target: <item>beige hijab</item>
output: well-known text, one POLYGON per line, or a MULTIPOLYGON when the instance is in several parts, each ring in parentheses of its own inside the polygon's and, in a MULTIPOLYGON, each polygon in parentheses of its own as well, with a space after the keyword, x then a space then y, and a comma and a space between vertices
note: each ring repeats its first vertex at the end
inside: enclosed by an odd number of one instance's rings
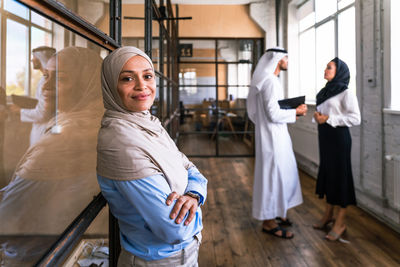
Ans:
POLYGON ((103 117, 100 130, 98 135, 97 156, 97 173, 102 176, 115 180, 134 180, 144 178, 156 174, 163 174, 169 185, 172 191, 183 194, 188 182, 188 178, 187 169, 194 165, 178 149, 157 118, 151 115, 149 111, 137 112, 132 112, 126 109, 122 103, 117 90, 118 77, 125 63, 134 56, 138 55, 144 57, 150 64, 154 70, 153 64, 148 56, 140 50, 134 47, 123 47, 114 51, 104 59, 102 67, 102 83, 103 101, 106 111, 103 117))

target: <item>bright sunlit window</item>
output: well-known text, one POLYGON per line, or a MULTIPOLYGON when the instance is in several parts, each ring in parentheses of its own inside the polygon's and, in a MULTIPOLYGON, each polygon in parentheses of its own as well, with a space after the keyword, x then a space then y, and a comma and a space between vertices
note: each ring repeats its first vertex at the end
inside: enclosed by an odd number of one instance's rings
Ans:
POLYGON ((390 36, 391 40, 391 68, 390 66, 391 72, 391 108, 393 109, 400 110, 400 74, 399 76, 400 70, 400 53, 399 49, 400 45, 400 30, 394 25, 400 25, 400 18, 399 14, 400 10, 400 1, 396 0, 391 0, 391 32, 390 36))
POLYGON ((297 92, 293 91, 293 94, 300 95, 306 95, 306 99, 308 103, 313 103, 319 90, 325 86, 324 71, 328 62, 336 56, 343 60, 349 66, 351 77, 349 89, 356 91, 355 79, 356 75, 355 31, 355 15, 354 0, 310 0, 298 8, 299 44, 299 87, 297 92))
POLYGON ((15 0, 0 1, 0 11, 5 23, 4 31, 2 32, 5 43, 5 77, 2 77, 5 81, 7 95, 17 94, 18 95, 26 95, 35 96, 37 85, 39 80, 42 75, 39 70, 33 70, 31 63, 31 53, 28 49, 33 49, 40 46, 52 46, 53 33, 52 31, 53 23, 47 19, 30 10, 15 0))

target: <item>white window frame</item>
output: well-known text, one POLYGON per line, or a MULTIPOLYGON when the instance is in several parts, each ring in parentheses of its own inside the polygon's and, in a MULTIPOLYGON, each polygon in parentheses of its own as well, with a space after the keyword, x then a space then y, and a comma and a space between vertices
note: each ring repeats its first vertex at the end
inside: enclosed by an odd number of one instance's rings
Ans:
POLYGON ((400 114, 400 102, 397 106, 393 106, 392 95, 392 77, 391 73, 392 71, 391 64, 392 60, 391 45, 391 36, 392 32, 391 21, 391 16, 392 12, 391 7, 391 0, 384 0, 381 4, 383 5, 381 9, 382 11, 381 15, 383 18, 382 22, 383 36, 383 60, 384 64, 383 77, 384 103, 385 107, 383 111, 386 113, 396 114, 400 114))

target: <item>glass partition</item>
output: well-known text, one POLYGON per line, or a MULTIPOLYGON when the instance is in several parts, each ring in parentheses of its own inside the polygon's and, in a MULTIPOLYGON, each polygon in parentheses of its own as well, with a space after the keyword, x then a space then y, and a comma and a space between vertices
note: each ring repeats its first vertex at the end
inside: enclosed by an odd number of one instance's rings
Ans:
MULTIPOLYGON (((101 95, 100 74, 102 59, 108 51, 62 27, 46 19, 13 1, 5 1, 0 9, 1 24, 5 26, 1 32, 2 51, 0 85, 0 147, 2 158, 0 158, 0 261, 2 266, 32 266, 53 243, 66 228, 92 200, 100 191, 96 177, 96 151, 97 135, 104 109, 101 95), (28 16, 24 17, 20 10, 27 12, 28 16)), ((85 238, 94 236, 106 239, 108 234, 108 220, 107 209, 104 209, 85 234, 85 238)))
POLYGON ((98 29, 107 34, 109 34, 109 1, 87 0, 78 0, 80 1, 72 0, 55 0, 75 14, 79 16, 93 25, 98 29))
POLYGON ((201 142, 205 144, 190 147, 189 156, 209 156, 213 151, 215 156, 253 156, 252 126, 246 115, 246 101, 250 86, 253 63, 262 55, 257 55, 258 51, 263 51, 261 40, 247 39, 216 39, 212 40, 182 39, 179 43, 182 50, 179 63, 180 72, 179 77, 181 112, 180 142, 178 144, 181 149, 186 149, 185 140, 190 138, 191 142, 201 142), (210 142, 215 149, 204 148, 210 146, 210 142), (207 132, 209 137, 205 138, 207 132))

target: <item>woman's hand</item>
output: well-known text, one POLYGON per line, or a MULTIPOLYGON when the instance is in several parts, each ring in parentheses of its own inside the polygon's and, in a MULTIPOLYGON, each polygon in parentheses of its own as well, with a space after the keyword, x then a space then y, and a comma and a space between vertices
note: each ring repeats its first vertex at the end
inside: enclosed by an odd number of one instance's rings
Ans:
POLYGON ((329 116, 328 115, 324 115, 319 112, 315 112, 314 115, 314 119, 318 122, 316 123, 321 124, 326 123, 326 122, 329 118, 329 116))
POLYGON ((172 204, 174 200, 177 200, 171 212, 170 216, 171 220, 176 218, 175 222, 178 224, 182 222, 183 219, 189 210, 189 214, 187 218, 184 223, 184 225, 188 225, 193 219, 197 210, 198 206, 198 201, 197 199, 187 195, 180 195, 175 192, 172 192, 168 197, 166 201, 166 203, 168 206, 172 204))
POLYGON ((299 116, 305 116, 307 112, 307 106, 306 104, 303 104, 299 105, 296 109, 296 115, 299 116))

